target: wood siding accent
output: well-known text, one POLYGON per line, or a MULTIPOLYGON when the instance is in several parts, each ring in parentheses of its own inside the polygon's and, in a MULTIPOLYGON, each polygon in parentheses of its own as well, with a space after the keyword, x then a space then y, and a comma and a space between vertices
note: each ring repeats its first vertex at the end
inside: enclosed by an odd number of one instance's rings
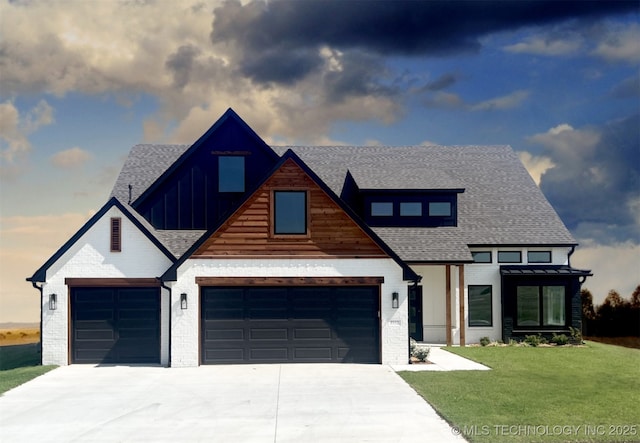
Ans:
POLYGON ((464 269, 464 265, 458 265, 458 273, 459 279, 458 283, 459 291, 459 299, 460 309, 459 313, 460 329, 460 341, 459 345, 463 348, 466 344, 465 331, 465 290, 464 269))
POLYGON ((330 256, 389 257, 338 204, 314 182, 294 160, 289 159, 193 254, 191 258, 201 258, 227 256, 330 256), (307 190, 308 206, 308 234, 304 236, 272 235, 273 213, 272 204, 273 190, 307 190))
POLYGON ((155 278, 65 278, 65 284, 70 287, 161 287, 161 281, 155 278))
POLYGON ((384 277, 195 277, 196 285, 205 286, 376 286, 384 283, 384 277))

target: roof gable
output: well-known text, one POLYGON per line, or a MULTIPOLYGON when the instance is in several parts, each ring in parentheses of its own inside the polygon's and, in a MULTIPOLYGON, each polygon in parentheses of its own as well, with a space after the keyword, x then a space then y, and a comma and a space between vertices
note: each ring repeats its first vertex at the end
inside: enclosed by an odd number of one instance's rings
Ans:
POLYGON ((27 278, 27 281, 36 282, 42 282, 46 281, 46 271, 53 265, 90 229, 114 206, 128 219, 173 263, 177 258, 132 214, 118 199, 113 197, 93 216, 57 251, 46 261, 44 265, 35 272, 31 277, 27 278))

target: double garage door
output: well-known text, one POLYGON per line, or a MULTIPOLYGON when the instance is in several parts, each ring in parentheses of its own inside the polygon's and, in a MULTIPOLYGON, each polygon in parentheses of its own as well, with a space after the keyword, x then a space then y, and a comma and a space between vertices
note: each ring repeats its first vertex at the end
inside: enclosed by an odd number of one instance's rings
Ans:
POLYGON ((339 287, 201 287, 201 364, 308 362, 335 362, 380 363, 379 286, 339 287))
POLYGON ((118 287, 112 288, 71 288, 71 315, 72 319, 71 332, 71 363, 156 363, 160 363, 160 288, 147 287, 143 288, 118 287))

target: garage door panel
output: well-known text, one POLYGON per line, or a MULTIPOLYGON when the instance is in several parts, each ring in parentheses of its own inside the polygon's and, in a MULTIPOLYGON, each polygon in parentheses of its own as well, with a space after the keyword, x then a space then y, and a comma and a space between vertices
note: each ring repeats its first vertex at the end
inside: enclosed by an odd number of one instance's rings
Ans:
POLYGON ((213 288, 203 287, 201 292, 202 306, 202 363, 333 362, 345 361, 375 363, 379 362, 379 322, 378 317, 379 287, 350 288, 324 287, 277 287, 213 288), (230 311, 237 314, 242 311, 242 319, 231 321, 221 319, 227 318, 230 311), (342 300, 351 297, 356 300, 342 300))
POLYGON ((119 288, 71 288, 72 330, 72 363, 160 363, 160 305, 159 288, 119 288))

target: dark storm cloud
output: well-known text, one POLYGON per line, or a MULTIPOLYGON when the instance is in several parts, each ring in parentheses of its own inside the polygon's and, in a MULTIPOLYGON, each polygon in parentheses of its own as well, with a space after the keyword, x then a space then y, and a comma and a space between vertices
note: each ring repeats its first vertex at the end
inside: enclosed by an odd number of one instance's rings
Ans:
MULTIPOLYGON (((568 227, 582 237, 594 238, 604 244, 615 241, 640 240, 640 227, 637 220, 640 201, 640 161, 640 113, 595 129, 601 135, 592 152, 578 158, 564 159, 551 149, 546 152, 557 165, 543 174, 541 178, 540 187, 568 227)), ((579 152, 580 147, 576 145, 575 150, 579 152)))
MULTIPOLYGON (((575 18, 598 17, 637 9, 637 1, 381 1, 308 0, 304 1, 254 1, 243 6, 236 0, 229 0, 215 10, 211 38, 214 43, 231 42, 237 44, 242 53, 244 73, 255 80, 274 78, 285 84, 288 73, 292 83, 309 71, 291 69, 291 64, 283 65, 283 73, 276 75, 277 66, 258 68, 263 51, 277 51, 290 52, 294 58, 303 61, 306 68, 314 64, 313 56, 303 57, 300 51, 316 52, 324 45, 344 51, 356 49, 379 55, 402 55, 407 56, 430 55, 439 56, 478 51, 481 46, 479 38, 490 33, 532 25, 544 25, 575 18), (269 71, 269 75, 263 75, 263 69, 269 71)), ((268 63, 272 60, 267 57, 263 62, 268 63)))
POLYGON ((184 45, 179 47, 176 53, 170 55, 164 65, 172 72, 174 86, 180 89, 184 88, 188 84, 193 66, 195 57, 200 53, 200 50, 194 46, 190 45, 184 45))

